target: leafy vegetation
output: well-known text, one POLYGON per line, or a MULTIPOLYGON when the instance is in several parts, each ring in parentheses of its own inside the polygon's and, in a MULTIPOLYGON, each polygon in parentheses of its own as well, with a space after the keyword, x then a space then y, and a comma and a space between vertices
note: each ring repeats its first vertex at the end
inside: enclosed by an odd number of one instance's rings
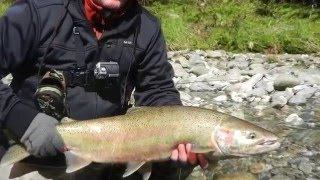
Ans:
MULTIPOLYGON (((186 49, 223 49, 228 51, 241 52, 258 52, 275 54, 278 53, 311 53, 320 52, 320 0, 177 0, 173 1, 165 0, 140 0, 150 11, 160 18, 169 49, 173 50, 186 49)), ((3 0, 0 9, 0 14, 2 14, 11 0, 3 0)))
POLYGON ((189 1, 177 0, 173 2, 155 1, 146 7, 161 19, 166 38, 171 49, 183 49, 187 48, 196 49, 224 49, 230 51, 247 52, 245 51, 270 53, 311 53, 320 51, 320 9, 310 5, 304 5, 292 3, 277 3, 270 1, 265 2, 249 0, 227 0, 189 1))

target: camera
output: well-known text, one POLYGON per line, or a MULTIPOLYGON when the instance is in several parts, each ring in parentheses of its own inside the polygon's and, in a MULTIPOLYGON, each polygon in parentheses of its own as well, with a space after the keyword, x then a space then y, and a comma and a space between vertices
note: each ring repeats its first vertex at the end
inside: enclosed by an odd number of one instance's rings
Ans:
POLYGON ((101 80, 106 79, 117 79, 119 76, 119 66, 117 62, 115 62, 109 61, 111 62, 98 62, 95 67, 94 71, 94 75, 95 79, 101 80))

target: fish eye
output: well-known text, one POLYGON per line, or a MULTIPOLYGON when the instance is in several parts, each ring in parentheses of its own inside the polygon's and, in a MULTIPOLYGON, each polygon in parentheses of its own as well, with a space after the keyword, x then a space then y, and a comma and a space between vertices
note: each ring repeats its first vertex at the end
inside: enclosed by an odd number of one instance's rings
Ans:
POLYGON ((248 136, 249 139, 255 139, 256 137, 256 133, 250 133, 248 136))

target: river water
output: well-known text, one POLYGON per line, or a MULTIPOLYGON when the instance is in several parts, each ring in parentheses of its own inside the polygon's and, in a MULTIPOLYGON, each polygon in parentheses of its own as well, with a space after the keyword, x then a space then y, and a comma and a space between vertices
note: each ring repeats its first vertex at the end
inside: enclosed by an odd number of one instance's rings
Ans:
POLYGON ((254 179, 265 180, 269 179, 274 180, 290 180, 301 179, 313 180, 320 179, 320 118, 320 99, 310 99, 305 106, 289 106, 281 110, 274 109, 269 105, 258 105, 242 103, 238 104, 230 102, 218 104, 212 101, 212 93, 198 93, 191 95, 202 98, 204 101, 199 106, 215 109, 239 117, 252 122, 273 132, 281 138, 282 144, 278 150, 262 155, 247 158, 220 160, 216 166, 212 166, 207 170, 204 171, 197 167, 188 180, 211 179, 228 179, 247 180, 254 179), (296 126, 286 123, 285 118, 294 113, 303 119, 303 122, 296 126))

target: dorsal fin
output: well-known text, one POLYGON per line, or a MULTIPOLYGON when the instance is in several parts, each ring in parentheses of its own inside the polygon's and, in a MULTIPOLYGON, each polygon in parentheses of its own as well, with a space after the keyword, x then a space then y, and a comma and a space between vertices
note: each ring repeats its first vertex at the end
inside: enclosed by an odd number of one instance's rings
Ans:
POLYGON ((127 111, 127 115, 129 113, 134 113, 142 110, 144 108, 142 107, 131 107, 133 108, 129 108, 127 111))

